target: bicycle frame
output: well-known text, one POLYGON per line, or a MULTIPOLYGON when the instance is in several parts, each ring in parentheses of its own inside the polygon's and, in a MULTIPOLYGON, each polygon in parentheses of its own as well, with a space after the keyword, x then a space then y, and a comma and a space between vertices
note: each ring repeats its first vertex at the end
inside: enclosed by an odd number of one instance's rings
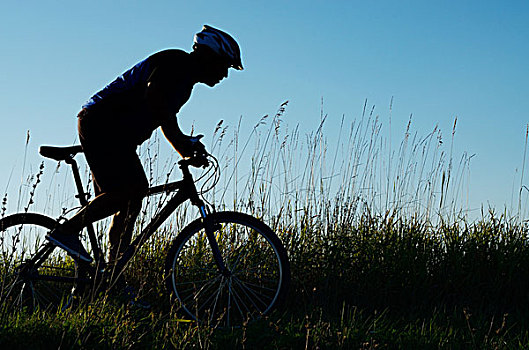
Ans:
MULTIPOLYGON (((162 208, 136 238, 125 251, 117 262, 114 271, 121 272, 132 258, 138 249, 143 245, 181 204, 188 200, 195 206, 199 208, 200 214, 204 223, 207 237, 213 251, 214 257, 220 272, 225 275, 228 273, 223 261, 216 239, 213 233, 213 223, 208 218, 209 211, 206 207, 204 203, 199 197, 193 178, 188 167, 194 164, 193 159, 183 159, 178 163, 183 175, 183 179, 178 181, 151 187, 146 192, 144 197, 165 192, 176 192, 173 196, 162 208)), ((88 204, 88 193, 84 192, 77 164, 72 156, 64 161, 71 166, 77 191, 77 197, 83 207, 88 204)), ((93 225, 89 224, 87 228, 89 238, 96 260, 97 271, 102 271, 106 265, 106 263, 96 237, 93 225)))

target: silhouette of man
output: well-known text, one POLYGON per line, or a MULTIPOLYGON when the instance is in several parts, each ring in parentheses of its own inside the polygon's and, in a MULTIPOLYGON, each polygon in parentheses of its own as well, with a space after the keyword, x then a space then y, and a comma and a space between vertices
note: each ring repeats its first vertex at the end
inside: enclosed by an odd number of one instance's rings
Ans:
POLYGON ((169 142, 183 158, 205 150, 198 138, 186 135, 179 128, 176 115, 190 97, 194 85, 200 82, 212 87, 228 76, 228 68, 243 70, 239 46, 229 34, 206 25, 194 38, 193 51, 189 53, 174 49, 158 52, 135 65, 93 96, 83 107, 78 116, 78 129, 81 144, 92 173, 96 195, 92 201, 69 220, 47 235, 45 239, 66 250, 70 255, 91 263, 92 259, 79 240, 79 233, 85 225, 114 214, 109 233, 109 261, 115 261, 130 243, 135 220, 140 211, 142 198, 149 185, 136 150, 137 146, 147 140, 155 129, 159 127, 169 142))

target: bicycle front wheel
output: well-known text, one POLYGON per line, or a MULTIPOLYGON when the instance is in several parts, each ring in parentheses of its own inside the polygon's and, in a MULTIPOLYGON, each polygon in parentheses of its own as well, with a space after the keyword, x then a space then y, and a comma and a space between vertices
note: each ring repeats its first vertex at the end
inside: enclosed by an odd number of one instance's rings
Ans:
POLYGON ((31 312, 37 309, 55 311, 59 308, 66 308, 71 304, 73 292, 77 275, 77 263, 61 249, 55 249, 56 247, 45 240, 44 236, 58 224, 56 220, 40 214, 30 213, 22 213, 8 216, 0 220, 1 253, 0 290, 1 311, 11 313, 24 310, 31 312))
POLYGON ((166 261, 166 280, 168 289, 177 300, 182 310, 194 320, 215 327, 225 327, 240 326, 245 322, 258 319, 268 314, 284 300, 290 283, 290 267, 286 251, 276 234, 266 225, 257 219, 245 214, 234 212, 218 212, 211 215, 216 239, 225 265, 228 271, 221 273, 217 266, 201 219, 194 221, 183 230, 173 242, 166 261))

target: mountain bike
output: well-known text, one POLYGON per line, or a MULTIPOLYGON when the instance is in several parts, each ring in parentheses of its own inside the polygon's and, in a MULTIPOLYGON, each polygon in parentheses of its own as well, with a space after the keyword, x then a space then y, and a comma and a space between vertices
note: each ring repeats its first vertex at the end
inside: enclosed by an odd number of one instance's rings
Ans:
MULTIPOLYGON (((210 189, 218 182, 218 161, 211 154, 206 153, 180 160, 178 164, 183 176, 181 180, 150 187, 144 197, 166 193, 171 197, 150 220, 125 251, 112 269, 108 268, 93 225, 87 225, 86 230, 94 262, 88 263, 67 255, 64 251, 42 238, 50 231, 59 225, 64 218, 55 219, 38 213, 19 213, 0 218, 0 234, 4 243, 10 241, 13 247, 10 257, 3 253, 4 268, 9 270, 0 287, 0 296, 4 310, 23 310, 67 308, 81 295, 107 288, 111 275, 122 271, 143 245, 161 226, 180 205, 189 200, 198 210, 200 217, 189 224, 179 232, 170 244, 165 263, 164 278, 172 302, 192 320, 204 324, 227 327, 235 326, 267 315, 284 301, 290 282, 290 267, 286 250, 273 230, 260 220, 247 214, 230 211, 216 212, 213 206, 203 199, 189 167, 211 169, 216 179, 210 189)), ((39 151, 42 156, 70 165, 81 208, 88 203, 89 194, 84 190, 75 156, 83 151, 79 145, 67 147, 41 146, 39 151)))

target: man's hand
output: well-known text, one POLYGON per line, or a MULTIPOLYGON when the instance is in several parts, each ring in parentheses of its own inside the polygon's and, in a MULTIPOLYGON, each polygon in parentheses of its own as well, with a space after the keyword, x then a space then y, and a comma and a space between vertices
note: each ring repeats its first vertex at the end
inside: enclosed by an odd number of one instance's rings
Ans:
POLYGON ((191 157, 202 154, 207 154, 204 145, 199 141, 204 135, 191 136, 185 135, 180 129, 177 122, 176 117, 166 119, 161 126, 164 134, 167 139, 179 154, 184 158, 191 157))
POLYGON ((175 148, 183 158, 191 157, 203 154, 207 153, 205 147, 200 141, 203 135, 191 136, 185 135, 179 141, 179 143, 175 148))

